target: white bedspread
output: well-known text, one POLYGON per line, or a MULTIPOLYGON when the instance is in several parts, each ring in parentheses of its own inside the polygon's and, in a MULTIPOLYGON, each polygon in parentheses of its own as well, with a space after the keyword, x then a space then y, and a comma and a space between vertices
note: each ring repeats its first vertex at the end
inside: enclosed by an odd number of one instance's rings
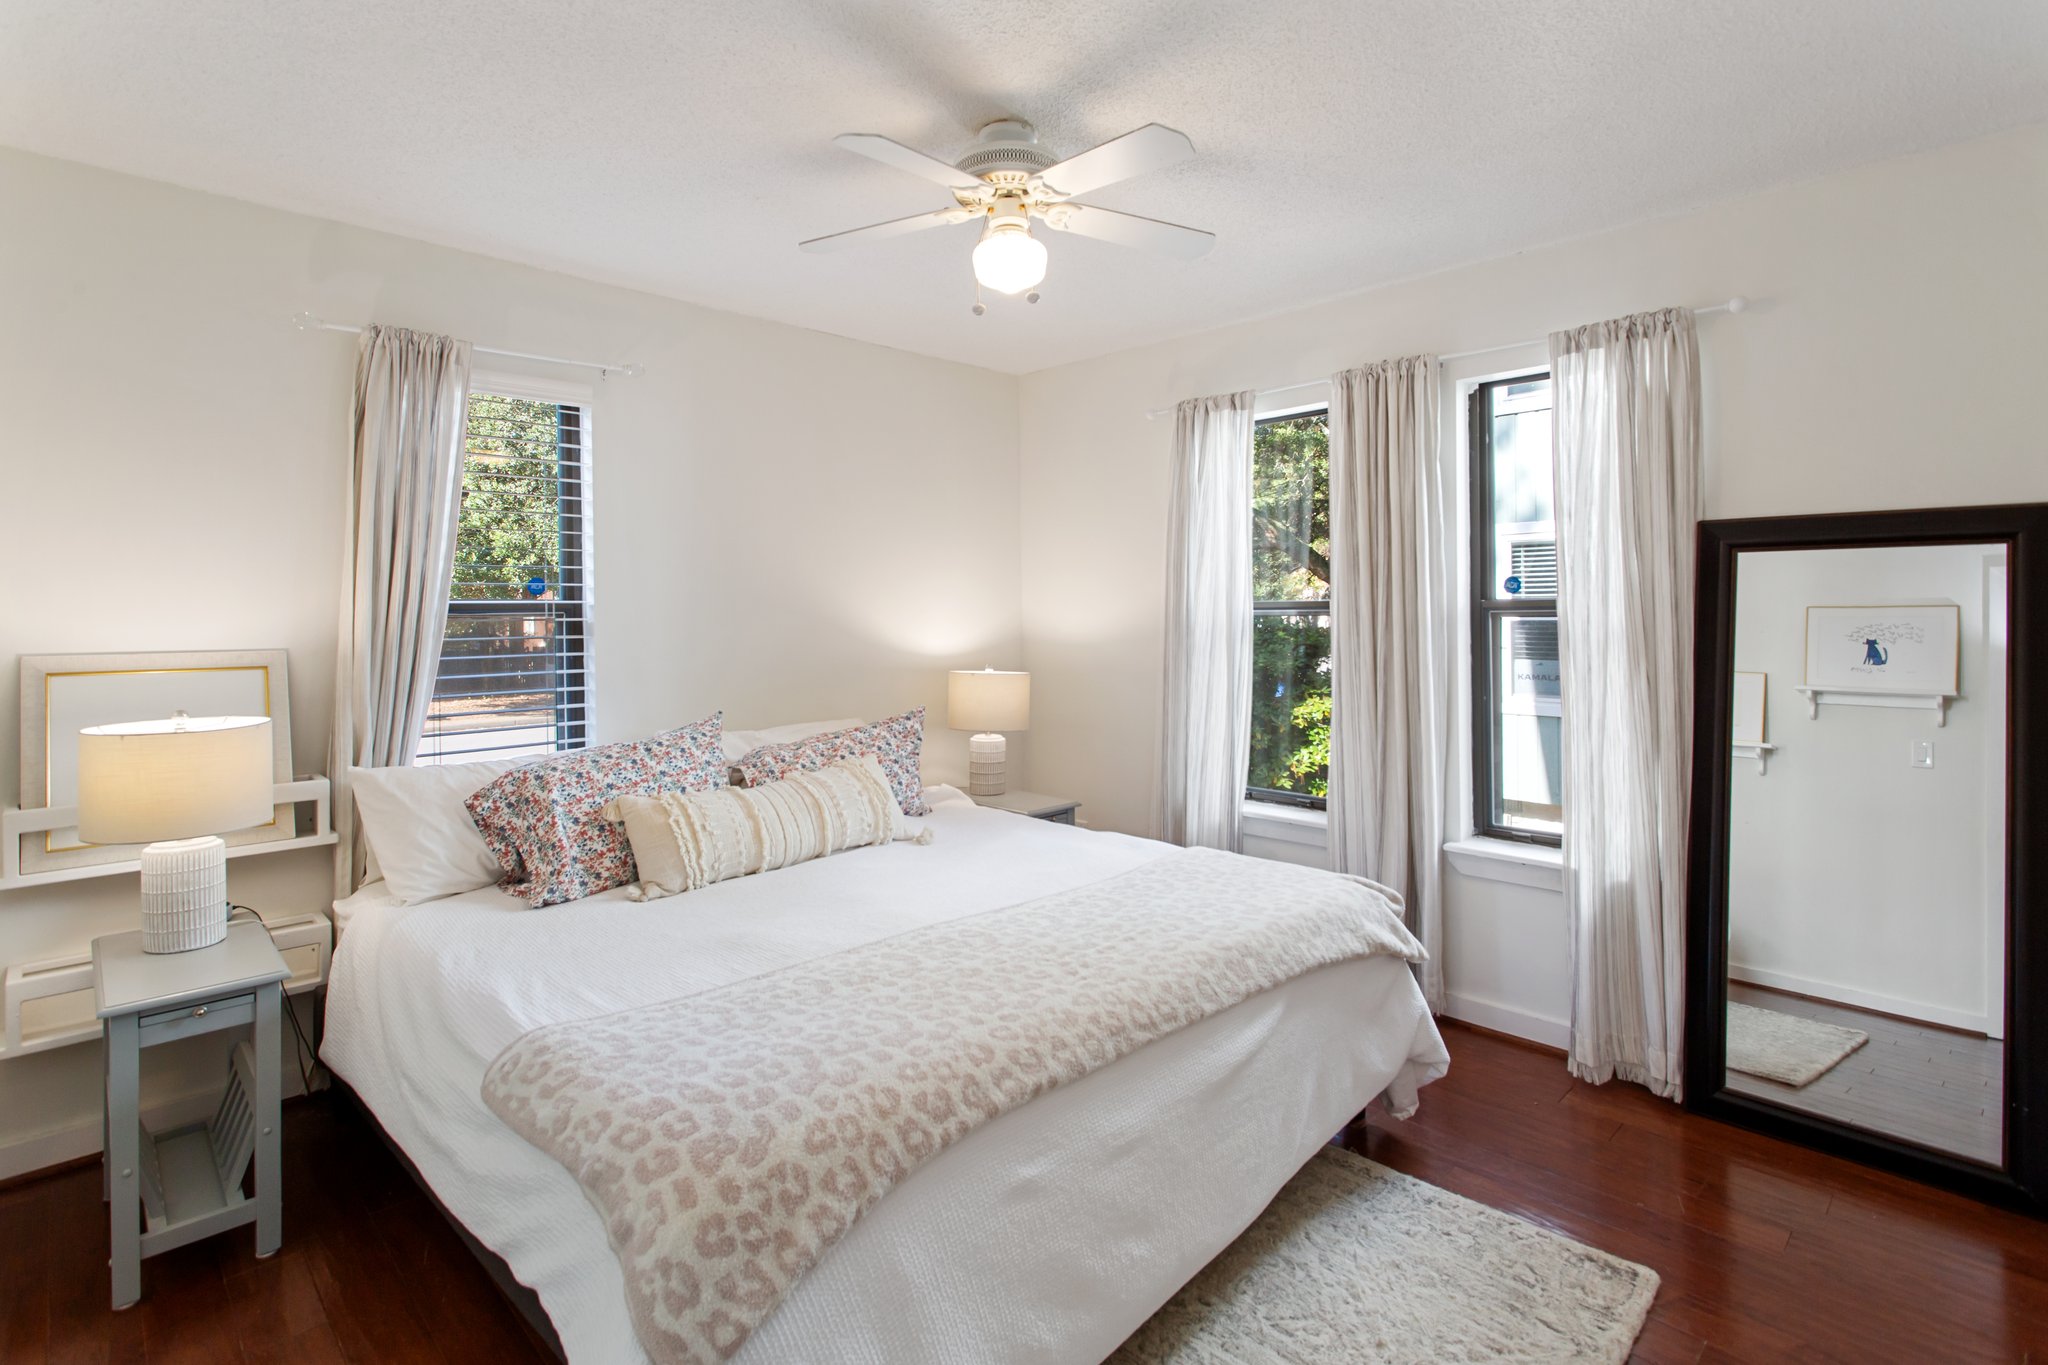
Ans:
MULTIPOLYGON (((740 1353, 741 1362, 1096 1362, 1242 1229, 1309 1155, 1370 1098, 1391 1087, 1398 1102, 1443 1071, 1447 1055, 1404 963, 1372 957, 1321 969, 1188 1028, 993 1122, 921 1168, 877 1206, 804 1278, 740 1353)), ((323 1054, 406 1151, 446 1206, 539 1294, 573 1363, 642 1361, 602 1224, 567 1171, 506 1128, 481 1102, 480 1079, 496 1053, 533 1027, 673 998, 902 931, 1095 882, 1160 856, 1165 845, 1022 819, 935 793, 932 845, 869 848, 664 900, 634 904, 621 891, 536 912, 492 889, 404 908, 370 887, 350 900, 333 965, 323 1054)))

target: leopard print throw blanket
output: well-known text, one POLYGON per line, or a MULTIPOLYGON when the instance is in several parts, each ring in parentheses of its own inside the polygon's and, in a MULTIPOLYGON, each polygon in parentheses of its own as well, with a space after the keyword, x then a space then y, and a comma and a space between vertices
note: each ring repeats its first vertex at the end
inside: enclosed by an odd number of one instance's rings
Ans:
POLYGON ((640 1343, 657 1363, 729 1359, 797 1281, 867 1209, 919 1165, 986 1122, 1164 1036, 1323 965, 1374 954, 1423 957, 1380 887, 1326 872, 1202 849, 1177 851, 1130 872, 1050 897, 917 930, 680 999, 530 1031, 494 1060, 482 1084, 485 1101, 517 1133, 569 1169, 606 1222, 640 1343))

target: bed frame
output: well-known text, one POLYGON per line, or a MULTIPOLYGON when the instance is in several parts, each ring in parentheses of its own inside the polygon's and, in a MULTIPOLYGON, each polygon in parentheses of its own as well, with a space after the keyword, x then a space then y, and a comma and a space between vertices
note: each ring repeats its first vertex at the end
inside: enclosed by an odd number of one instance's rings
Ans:
POLYGON ((566 1362, 565 1350, 535 1291, 517 1280, 506 1261, 481 1242, 447 1209, 400 1146, 390 1137, 372 1111, 346 1083, 329 1072, 329 1086, 336 1099, 354 1111, 376 1134, 401 1166, 445 1220, 517 1314, 536 1344, 557 1360, 566 1362))

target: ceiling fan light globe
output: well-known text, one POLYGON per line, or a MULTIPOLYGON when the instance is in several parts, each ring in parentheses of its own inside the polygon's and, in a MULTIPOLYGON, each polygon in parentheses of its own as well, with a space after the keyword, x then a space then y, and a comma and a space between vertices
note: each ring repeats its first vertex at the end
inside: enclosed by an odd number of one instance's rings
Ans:
POLYGON ((1046 273, 1048 254, 1044 245, 1024 231, 1002 231, 992 233, 982 239, 973 250, 972 263, 975 277, 983 287, 1007 295, 1015 295, 1042 283, 1046 273))

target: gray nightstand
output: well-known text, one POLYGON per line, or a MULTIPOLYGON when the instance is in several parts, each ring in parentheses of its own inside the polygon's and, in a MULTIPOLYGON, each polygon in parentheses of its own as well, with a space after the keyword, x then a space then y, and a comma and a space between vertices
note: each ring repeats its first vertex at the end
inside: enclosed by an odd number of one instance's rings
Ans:
POLYGON ((100 937, 92 945, 94 991, 103 1031, 106 1083, 103 1190, 110 1206, 112 1305, 120 1310, 141 1297, 140 1262, 144 1258, 243 1224, 256 1223, 256 1255, 273 1255, 281 1245, 280 1036, 281 984, 290 972, 260 920, 233 922, 221 943, 184 953, 145 955, 139 931, 100 937), (139 1116, 140 1051, 149 1047, 200 1034, 253 1025, 253 1039, 235 1047, 223 1099, 211 1121, 152 1135, 142 1127, 139 1116), (244 1196, 241 1179, 253 1158, 256 1170, 255 1197, 244 1196))
POLYGON ((989 796, 973 796, 973 801, 979 806, 1006 811, 1055 823, 1074 825, 1079 804, 1076 800, 1021 790, 1010 790, 1001 795, 989 796))

